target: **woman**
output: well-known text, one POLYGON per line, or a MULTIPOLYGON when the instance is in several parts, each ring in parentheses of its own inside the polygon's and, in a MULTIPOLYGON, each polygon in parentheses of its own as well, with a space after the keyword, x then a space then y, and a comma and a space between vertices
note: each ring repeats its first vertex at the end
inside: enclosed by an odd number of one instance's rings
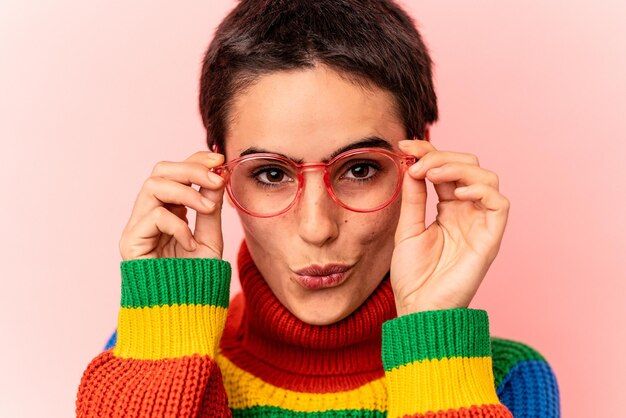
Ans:
POLYGON ((480 417, 558 416, 558 390, 552 370, 538 352, 521 343, 490 336, 486 311, 467 308, 500 247, 510 203, 498 190, 498 175, 480 166, 475 155, 437 150, 429 141, 429 126, 438 119, 429 54, 410 18, 392 1, 241 1, 219 26, 204 59, 200 90, 200 107, 211 152, 197 152, 183 162, 159 162, 142 188, 121 239, 122 305, 119 315, 117 344, 92 360, 81 381, 77 403, 78 416, 403 416, 480 417), (230 264, 222 259, 221 209, 225 190, 239 214, 245 234, 237 262, 243 291, 229 301, 230 264), (439 199, 437 220, 425 226, 426 179, 434 184, 439 199), (198 211, 193 233, 187 224, 187 207, 198 211))

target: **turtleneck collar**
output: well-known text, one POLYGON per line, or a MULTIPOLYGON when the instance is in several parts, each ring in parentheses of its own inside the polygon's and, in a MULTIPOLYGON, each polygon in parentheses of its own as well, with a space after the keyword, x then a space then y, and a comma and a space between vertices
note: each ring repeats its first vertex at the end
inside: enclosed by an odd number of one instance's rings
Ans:
POLYGON ((307 324, 296 317, 276 298, 254 263, 244 240, 241 245, 237 262, 242 291, 231 300, 224 333, 220 343, 221 353, 239 367, 273 384, 284 387, 286 380, 292 390, 323 392, 330 389, 347 390, 361 385, 384 375, 381 356, 382 322, 396 317, 395 303, 388 274, 363 304, 354 312, 339 322, 324 326, 307 324))

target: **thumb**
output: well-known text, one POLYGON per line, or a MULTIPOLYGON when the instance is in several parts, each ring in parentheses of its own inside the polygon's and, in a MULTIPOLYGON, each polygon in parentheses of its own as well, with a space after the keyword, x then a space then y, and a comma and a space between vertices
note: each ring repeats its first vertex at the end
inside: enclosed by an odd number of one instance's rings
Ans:
POLYGON ((404 174, 402 189, 402 196, 400 216, 395 236, 395 246, 406 239, 421 234, 425 229, 425 221, 427 194, 426 184, 424 179, 417 179, 412 177, 408 170, 404 174))
POLYGON ((223 241, 221 216, 224 190, 224 186, 216 190, 211 190, 200 186, 199 193, 211 201, 215 203, 215 207, 212 212, 208 213, 197 212, 194 235, 194 239, 201 245, 208 247, 213 253, 213 257, 221 259, 223 251, 223 241))

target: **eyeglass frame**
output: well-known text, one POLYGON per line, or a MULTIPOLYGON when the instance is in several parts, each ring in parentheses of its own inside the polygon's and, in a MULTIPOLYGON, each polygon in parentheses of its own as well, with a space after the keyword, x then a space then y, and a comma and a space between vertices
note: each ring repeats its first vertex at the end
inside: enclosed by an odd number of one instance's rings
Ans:
MULTIPOLYGON (((305 181, 303 171, 322 170, 324 174, 324 184, 332 200, 342 208, 359 213, 369 213, 384 209, 392 203, 400 193, 403 177, 407 169, 418 160, 416 156, 398 153, 384 148, 371 148, 358 148, 346 151, 337 155, 326 162, 297 163, 290 159, 276 153, 256 153, 239 157, 211 169, 211 171, 221 176, 226 181, 226 189, 234 205, 248 215, 259 218, 268 218, 282 215, 288 211, 294 206, 301 196, 305 181), (343 203, 336 195, 330 183, 330 172, 328 168, 338 160, 355 154, 368 153, 383 154, 393 160, 398 170, 398 181, 393 194, 386 203, 372 209, 363 210, 351 208, 343 203), (281 161, 294 168, 297 173, 298 189, 291 203, 284 209, 274 214, 268 215, 259 215, 251 212, 243 207, 233 195, 229 175, 240 163, 251 160, 269 158, 281 161)), ((213 145, 213 151, 218 153, 218 147, 213 145)))

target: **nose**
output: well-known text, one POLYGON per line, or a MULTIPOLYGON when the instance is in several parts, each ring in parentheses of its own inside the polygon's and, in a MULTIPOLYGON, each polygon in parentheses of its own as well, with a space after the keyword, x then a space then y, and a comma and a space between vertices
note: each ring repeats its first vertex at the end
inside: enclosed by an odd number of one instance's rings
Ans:
POLYGON ((298 233, 303 240, 311 245, 322 246, 334 240, 338 236, 339 230, 339 213, 342 209, 331 198, 324 182, 324 175, 322 171, 312 170, 303 172, 303 189, 299 201, 296 205, 296 214, 298 225, 298 233))

